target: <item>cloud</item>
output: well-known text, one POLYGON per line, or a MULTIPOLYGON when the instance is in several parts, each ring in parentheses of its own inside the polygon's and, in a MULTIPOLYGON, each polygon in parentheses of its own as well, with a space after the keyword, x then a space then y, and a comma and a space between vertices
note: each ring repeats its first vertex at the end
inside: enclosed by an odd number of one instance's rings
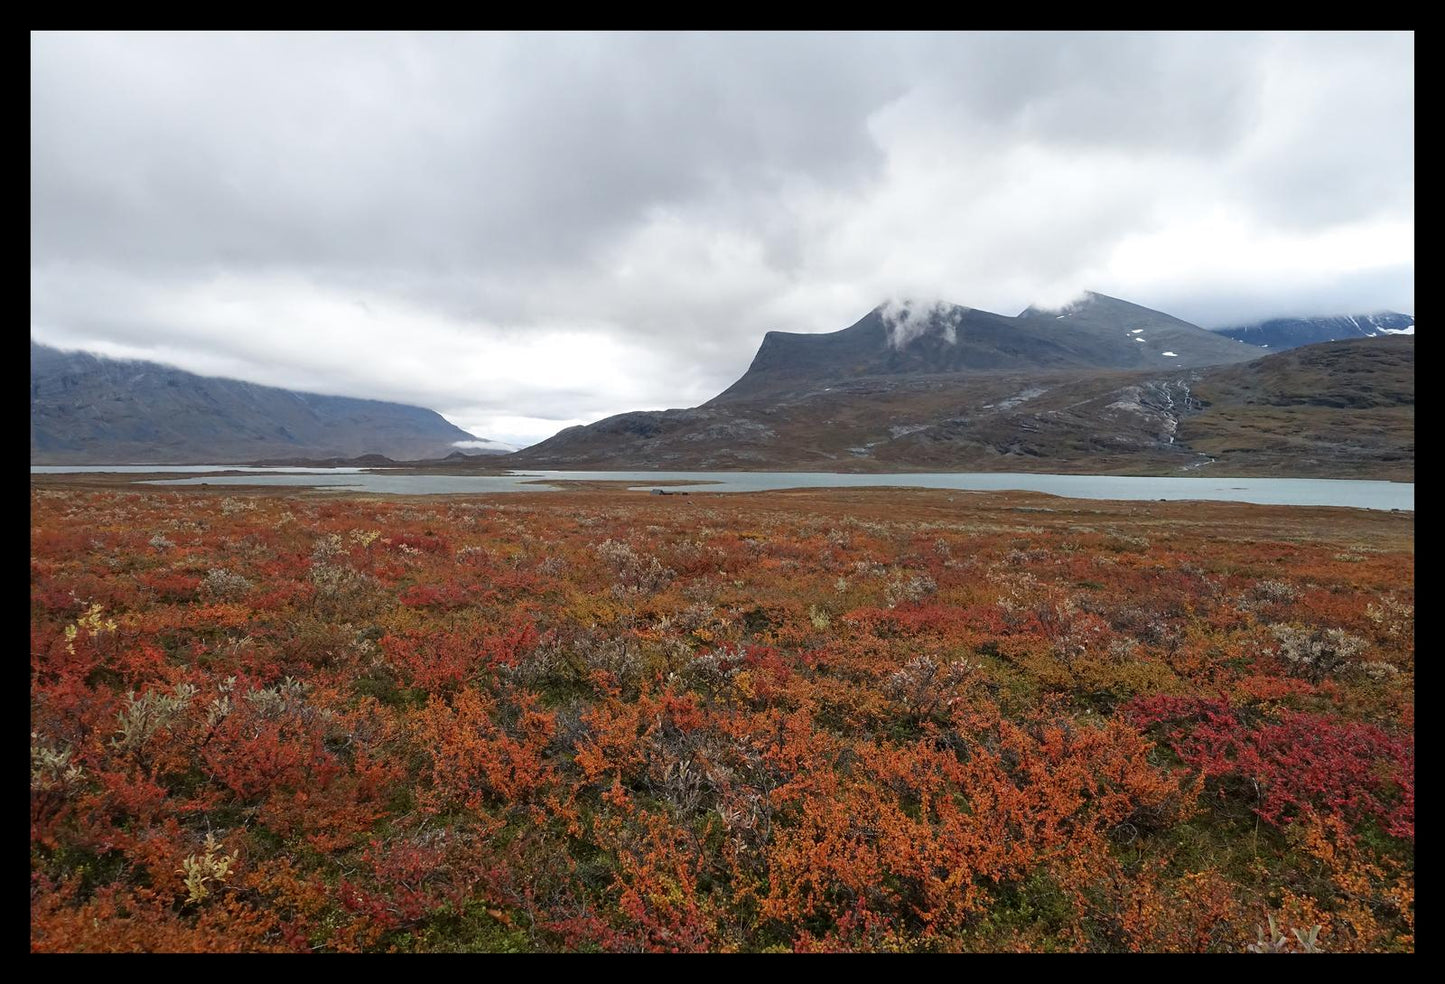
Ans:
POLYGON ((958 327, 965 309, 942 300, 890 299, 881 306, 880 313, 888 334, 889 344, 896 349, 901 349, 936 326, 940 326, 939 335, 947 344, 956 344, 958 327))
POLYGON ((475 441, 455 441, 452 446, 464 451, 477 450, 500 451, 507 452, 517 450, 516 446, 502 442, 489 440, 477 440, 475 441))
POLYGON ((276 384, 425 404, 479 435, 523 444, 610 412, 701 403, 743 373, 765 330, 836 331, 890 297, 937 299, 1013 315, 1032 302, 1060 304, 1087 287, 1204 322, 1414 306, 1414 35, 1356 34, 31 34, 31 334, 41 341, 151 358, 276 384))

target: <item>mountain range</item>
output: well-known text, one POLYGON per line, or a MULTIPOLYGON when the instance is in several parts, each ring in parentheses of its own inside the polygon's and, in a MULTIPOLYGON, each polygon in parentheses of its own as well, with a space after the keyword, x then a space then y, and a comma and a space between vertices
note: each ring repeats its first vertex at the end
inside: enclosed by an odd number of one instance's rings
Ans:
POLYGON ((948 304, 882 305, 845 330, 822 334, 767 333, 747 373, 716 397, 696 408, 625 413, 563 432, 497 462, 517 467, 696 470, 941 471, 952 470, 1178 474, 1205 467, 1236 473, 1400 478, 1413 474, 1413 337, 1367 339, 1312 347, 1309 357, 1277 356, 1154 310, 1091 292, 1074 304, 1055 312, 1030 308, 1013 318, 948 304))
POLYGON ((1414 333, 1414 316, 1392 312, 1311 318, 1283 318, 1245 325, 1215 329, 1220 334, 1247 343, 1276 351, 1315 343, 1352 338, 1414 333))
POLYGON ((695 408, 625 413, 567 429, 520 452, 474 457, 457 454, 457 443, 479 440, 422 407, 297 392, 196 375, 153 363, 118 361, 32 345, 31 463, 240 462, 385 456, 397 460, 447 459, 435 467, 463 472, 498 468, 873 471, 1028 471, 1180 475, 1202 468, 1221 474, 1413 479, 1413 319, 1397 314, 1268 322, 1236 330, 1247 338, 1274 338, 1271 350, 1117 298, 1089 293, 1062 309, 1028 308, 1012 317, 943 302, 882 304, 845 329, 829 333, 767 332, 745 374, 715 397, 695 408), (1347 324, 1354 334, 1345 340, 1299 345, 1312 332, 1341 332, 1347 324))
POLYGON ((153 362, 108 359, 81 352, 66 352, 31 342, 31 464, 194 463, 238 463, 261 459, 377 455, 398 459, 436 459, 457 451, 455 442, 479 440, 429 409, 380 401, 298 392, 228 379, 205 377, 153 362))

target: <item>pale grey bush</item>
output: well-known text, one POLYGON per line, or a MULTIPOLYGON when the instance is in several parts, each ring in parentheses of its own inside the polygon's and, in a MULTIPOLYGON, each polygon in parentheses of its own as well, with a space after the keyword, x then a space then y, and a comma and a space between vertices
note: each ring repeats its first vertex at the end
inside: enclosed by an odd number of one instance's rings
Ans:
POLYGON ((286 676, 282 682, 270 687, 254 689, 244 694, 244 698, 256 711, 259 716, 265 718, 276 718, 289 713, 296 713, 303 709, 305 701, 306 684, 286 676))
POLYGON ((1304 932, 1297 928, 1291 928, 1290 933, 1294 936, 1297 945, 1292 946, 1283 932, 1278 927, 1272 914, 1268 918, 1268 934, 1264 927, 1258 927, 1257 941, 1246 945, 1246 951, 1256 953, 1271 953, 1292 952, 1315 953, 1324 952, 1318 942, 1318 937, 1323 925, 1316 925, 1304 932))
POLYGON ((73 749, 56 747, 46 738, 32 731, 30 749, 31 772, 30 783, 31 790, 40 792, 70 788, 80 783, 85 777, 84 769, 72 762, 73 749))
POLYGON ((343 553, 345 549, 341 537, 335 533, 329 533, 317 539, 313 545, 311 560, 313 565, 329 563, 335 557, 343 553))
POLYGON ((1381 597, 1378 605, 1372 602, 1366 607, 1366 615, 1388 636, 1394 637, 1413 631, 1414 623, 1414 610, 1412 605, 1406 604, 1391 596, 1381 597))
POLYGON ((1288 583, 1275 579, 1264 579, 1256 582, 1252 589, 1252 594, 1257 600, 1274 603, 1288 603, 1294 601, 1298 596, 1298 590, 1288 583))
POLYGON ((928 716, 949 706, 957 697, 959 689, 972 679, 978 667, 965 660, 955 660, 943 665, 927 654, 915 657, 888 677, 883 686, 884 694, 917 715, 928 716))
POLYGON ((184 714, 198 690, 194 685, 183 682, 176 685, 172 693, 167 694, 159 690, 149 691, 139 698, 132 691, 126 695, 126 705, 118 714, 117 737, 112 739, 112 744, 123 750, 138 748, 157 732, 169 728, 184 714))
POLYGON ((623 687, 633 687, 640 683, 649 668, 643 653, 635 642, 626 638, 597 635, 580 635, 566 640, 548 639, 522 654, 512 666, 500 668, 499 672, 513 684, 530 687, 547 682, 557 683, 586 679, 598 670, 610 673, 623 687))
POLYGON ((223 568, 211 568, 200 585, 202 593, 221 598, 241 598, 252 590, 253 584, 243 576, 223 568))
POLYGON ((1272 626, 1271 632, 1279 643, 1278 653, 1287 665, 1287 672, 1292 676, 1300 677, 1312 683, 1319 683, 1328 676, 1341 674, 1357 665, 1359 657, 1368 647, 1366 640, 1350 635, 1339 628, 1310 630, 1286 625, 1272 626))
POLYGON ((568 568, 568 563, 563 557, 557 554, 548 554, 537 566, 537 572, 546 576, 558 576, 566 572, 568 568))
POLYGON ((609 539, 595 547, 595 552, 612 570, 616 578, 611 589, 614 596, 633 594, 651 595, 665 588, 676 576, 675 571, 663 566, 654 555, 640 555, 628 544, 609 539))
POLYGON ((736 675, 743 667, 743 652, 724 645, 694 654, 685 667, 682 675, 692 685, 701 687, 705 691, 716 693, 728 687, 736 675))
POLYGON ((372 576, 357 570, 344 560, 345 548, 340 536, 333 533, 320 538, 314 544, 307 578, 316 588, 316 600, 324 610, 335 612, 345 608, 356 609, 376 594, 379 584, 372 576))
POLYGON ((458 563, 485 566, 492 560, 485 547, 478 545, 469 545, 458 549, 455 556, 458 563))
POLYGON ((933 577, 925 572, 895 572, 886 586, 885 595, 889 608, 893 607, 902 602, 917 602, 933 594, 937 589, 937 584, 933 577))
POLYGON ((603 670, 613 674, 625 687, 640 683, 646 669, 645 662, 638 647, 628 639, 619 637, 585 638, 574 644, 573 655, 580 660, 585 672, 603 670))

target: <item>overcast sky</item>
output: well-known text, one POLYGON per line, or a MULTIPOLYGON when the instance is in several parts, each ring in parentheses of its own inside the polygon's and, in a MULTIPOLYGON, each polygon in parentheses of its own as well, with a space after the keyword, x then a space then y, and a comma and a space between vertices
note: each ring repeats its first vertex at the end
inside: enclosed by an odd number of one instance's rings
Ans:
POLYGON ((697 405, 742 374, 766 330, 835 331, 890 297, 936 298, 1009 315, 1096 289, 1211 327, 1274 316, 1414 309, 1414 39, 1412 34, 982 34, 31 35, 31 336, 38 341, 281 386, 427 405, 477 435, 523 444, 619 411, 697 405))

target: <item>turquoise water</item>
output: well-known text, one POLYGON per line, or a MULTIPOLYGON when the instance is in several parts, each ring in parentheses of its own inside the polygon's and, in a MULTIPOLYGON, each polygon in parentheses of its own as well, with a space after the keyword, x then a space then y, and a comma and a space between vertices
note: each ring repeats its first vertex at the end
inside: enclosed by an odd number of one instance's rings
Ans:
POLYGON ((702 483, 686 489, 693 493, 758 492, 794 488, 847 488, 892 487, 978 491, 1023 490, 1075 498, 1125 500, 1197 500, 1414 510, 1414 483, 1348 480, 1063 475, 1008 473, 938 473, 866 474, 767 472, 529 471, 497 476, 395 474, 387 470, 271 468, 239 468, 227 466, 152 466, 32 466, 32 473, 97 472, 158 472, 192 473, 202 470, 245 473, 155 481, 161 485, 228 485, 295 486, 399 494, 483 494, 544 491, 562 487, 553 483, 571 480, 624 482, 632 489, 647 490, 655 483, 680 481, 702 483))

